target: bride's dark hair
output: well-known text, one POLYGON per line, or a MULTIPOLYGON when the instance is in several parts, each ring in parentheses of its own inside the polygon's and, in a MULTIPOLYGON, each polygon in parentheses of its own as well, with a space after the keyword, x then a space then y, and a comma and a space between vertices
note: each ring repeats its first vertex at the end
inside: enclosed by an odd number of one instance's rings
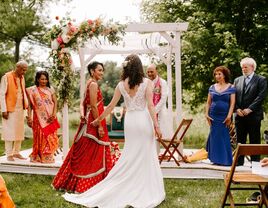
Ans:
POLYGON ((145 77, 141 60, 140 59, 137 55, 133 54, 126 56, 124 63, 123 61, 123 71, 121 76, 121 80, 126 80, 124 79, 129 78, 128 84, 129 82, 129 88, 132 89, 137 85, 138 85, 143 82, 143 78, 145 77))

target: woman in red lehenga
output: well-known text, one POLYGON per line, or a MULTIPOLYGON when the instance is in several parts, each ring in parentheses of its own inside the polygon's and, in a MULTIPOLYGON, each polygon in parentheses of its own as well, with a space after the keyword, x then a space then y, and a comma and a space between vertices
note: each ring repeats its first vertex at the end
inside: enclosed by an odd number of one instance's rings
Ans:
POLYGON ((60 126, 56 117, 57 107, 57 101, 56 97, 55 92, 50 86, 49 81, 49 74, 45 71, 37 71, 35 78, 35 86, 30 87, 26 89, 27 94, 30 104, 28 109, 27 124, 32 128, 33 134, 33 148, 32 152, 30 156, 30 161, 32 162, 51 163, 55 162, 54 158, 54 154, 58 147, 59 140, 57 134, 57 130, 60 126), (33 111, 33 117, 31 116, 33 111))
POLYGON ((88 65, 88 70, 91 77, 87 83, 84 99, 81 100, 80 108, 81 120, 78 130, 75 136, 73 144, 69 151, 67 156, 52 183, 53 187, 58 190, 63 190, 81 193, 89 189, 105 178, 113 166, 113 161, 111 156, 109 139, 105 119, 97 128, 89 124, 98 117, 104 110, 103 98, 99 87, 97 83, 103 76, 104 69, 102 63, 97 62, 93 62, 88 65))

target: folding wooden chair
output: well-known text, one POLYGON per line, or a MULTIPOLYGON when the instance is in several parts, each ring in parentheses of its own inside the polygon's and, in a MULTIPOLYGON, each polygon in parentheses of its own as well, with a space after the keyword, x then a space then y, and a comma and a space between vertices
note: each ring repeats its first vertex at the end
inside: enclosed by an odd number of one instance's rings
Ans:
POLYGON ((268 178, 264 177, 260 175, 253 174, 252 172, 235 172, 238 159, 239 155, 268 155, 268 144, 238 144, 235 154, 232 166, 230 172, 224 175, 225 188, 225 192, 222 200, 221 207, 230 206, 230 207, 241 206, 255 206, 262 207, 264 204, 267 208, 268 206, 268 178), (233 195, 231 191, 234 190, 238 191, 241 190, 259 190, 262 196, 260 201, 255 203, 235 203, 233 195), (229 203, 227 203, 227 199, 229 196, 229 203))
POLYGON ((164 159, 165 161, 165 158, 169 158, 166 160, 169 161, 171 160, 171 157, 179 167, 180 166, 179 162, 182 160, 185 161, 185 159, 183 155, 183 152, 180 152, 179 147, 179 146, 183 141, 184 136, 191 124, 193 119, 183 119, 176 130, 172 138, 161 138, 157 140, 164 148, 165 150, 163 154, 159 157, 159 159, 160 165, 164 159), (180 160, 173 155, 176 153, 183 159, 180 160))

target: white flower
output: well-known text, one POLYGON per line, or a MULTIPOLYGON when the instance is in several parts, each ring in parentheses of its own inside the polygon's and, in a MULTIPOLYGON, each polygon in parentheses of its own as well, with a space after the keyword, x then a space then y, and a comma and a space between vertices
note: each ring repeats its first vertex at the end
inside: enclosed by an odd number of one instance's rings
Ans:
POLYGON ((68 26, 65 26, 61 28, 62 32, 62 34, 67 34, 69 30, 68 26))
POLYGON ((64 43, 68 43, 69 42, 71 38, 68 34, 69 30, 69 27, 66 26, 62 28, 62 32, 61 36, 62 40, 64 43))
POLYGON ((57 50, 55 49, 52 51, 53 55, 57 55, 57 50))
POLYGON ((70 49, 68 48, 62 48, 61 51, 63 53, 70 53, 70 49))
POLYGON ((57 50, 59 46, 59 44, 57 40, 58 39, 55 39, 51 42, 51 46, 52 50, 57 50))
POLYGON ((64 43, 68 43, 70 41, 71 37, 69 35, 63 34, 61 36, 64 43))
POLYGON ((126 67, 127 66, 129 62, 128 61, 124 61, 122 64, 123 67, 126 67))

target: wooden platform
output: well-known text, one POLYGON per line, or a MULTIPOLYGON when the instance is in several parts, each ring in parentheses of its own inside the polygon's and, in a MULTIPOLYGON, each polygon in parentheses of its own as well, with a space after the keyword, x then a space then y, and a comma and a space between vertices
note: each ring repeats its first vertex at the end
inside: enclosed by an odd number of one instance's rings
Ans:
MULTIPOLYGON (((196 179, 223 179, 223 175, 225 172, 230 170, 230 167, 212 165, 209 160, 205 160, 189 164, 190 163, 181 163, 181 166, 179 168, 173 161, 169 162, 162 162, 161 167, 163 174, 164 178, 173 178, 196 179)), ((0 157, 0 172, 22 173, 27 174, 55 175, 62 163, 62 155, 61 153, 56 156, 56 162, 53 164, 31 163, 29 159, 25 160, 21 160, 17 159, 12 162, 7 161, 5 156, 0 157)), ((237 167, 237 171, 251 171, 249 161, 244 165, 246 166, 241 166, 237 167)), ((27 150, 21 151, 21 153, 24 157, 28 157, 31 152, 31 148, 27 150)), ((185 155, 190 155, 197 150, 191 149, 185 149, 184 152, 185 155)))

